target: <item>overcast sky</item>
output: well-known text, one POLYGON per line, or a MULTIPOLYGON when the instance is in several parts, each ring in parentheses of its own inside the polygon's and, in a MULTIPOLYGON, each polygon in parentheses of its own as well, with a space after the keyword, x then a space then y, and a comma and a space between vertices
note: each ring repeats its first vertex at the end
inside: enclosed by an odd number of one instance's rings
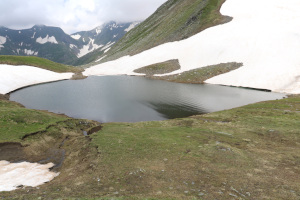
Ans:
POLYGON ((4 26, 13 29, 26 29, 31 27, 36 24, 44 24, 44 25, 61 27, 65 32, 69 34, 77 32, 77 31, 90 30, 108 21, 113 20, 120 22, 140 21, 145 19, 149 16, 161 5, 168 0, 0 0, 0 26, 4 26))

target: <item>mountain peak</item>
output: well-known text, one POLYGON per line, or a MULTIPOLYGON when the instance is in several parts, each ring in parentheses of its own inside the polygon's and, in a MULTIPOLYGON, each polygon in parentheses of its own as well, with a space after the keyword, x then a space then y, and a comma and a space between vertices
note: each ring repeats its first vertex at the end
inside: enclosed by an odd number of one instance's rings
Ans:
POLYGON ((36 28, 39 27, 37 28, 46 27, 46 25, 41 24, 37 24, 32 27, 34 28, 36 28))

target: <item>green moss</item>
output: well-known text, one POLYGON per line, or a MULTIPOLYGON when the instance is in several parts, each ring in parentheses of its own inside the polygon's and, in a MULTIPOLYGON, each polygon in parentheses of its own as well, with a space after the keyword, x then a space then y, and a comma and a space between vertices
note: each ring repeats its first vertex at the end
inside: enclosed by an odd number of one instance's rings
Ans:
POLYGON ((173 82, 186 83, 202 83, 206 80, 215 76, 229 72, 233 70, 235 70, 242 66, 242 63, 223 63, 221 64, 204 67, 188 71, 178 74, 166 76, 152 77, 152 78, 161 80, 165 80, 173 82))
POLYGON ((134 70, 135 73, 142 73, 147 75, 145 76, 151 76, 155 74, 163 74, 172 72, 180 69, 179 61, 177 60, 171 60, 164 62, 155 64, 138 69, 134 70))
POLYGON ((7 56, 1 55, 0 58, 0 64, 19 65, 26 65, 33 66, 48 70, 61 73, 64 72, 78 72, 82 70, 81 68, 77 68, 75 67, 57 63, 53 62, 49 60, 37 57, 23 56, 7 56))
POLYGON ((57 123, 58 122, 66 120, 68 118, 49 113, 27 109, 22 107, 17 104, 4 100, 0 100, 0 142, 20 142, 23 137, 28 134, 36 132, 45 130, 49 126, 57 123))

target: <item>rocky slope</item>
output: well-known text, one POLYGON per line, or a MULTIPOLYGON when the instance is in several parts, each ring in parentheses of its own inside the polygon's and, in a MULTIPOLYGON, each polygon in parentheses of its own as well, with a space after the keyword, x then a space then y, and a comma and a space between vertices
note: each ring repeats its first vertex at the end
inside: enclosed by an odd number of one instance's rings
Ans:
MULTIPOLYGON (((154 47, 164 43, 176 41, 184 39, 196 34, 209 27, 216 25, 225 23, 231 20, 231 17, 223 16, 218 12, 224 0, 191 0, 187 1, 169 0, 164 4, 153 14, 138 26, 127 34, 115 45, 112 48, 105 56, 107 56, 101 61, 109 61, 127 55, 133 55, 154 47)), ((102 58, 100 54, 97 59, 102 58)))

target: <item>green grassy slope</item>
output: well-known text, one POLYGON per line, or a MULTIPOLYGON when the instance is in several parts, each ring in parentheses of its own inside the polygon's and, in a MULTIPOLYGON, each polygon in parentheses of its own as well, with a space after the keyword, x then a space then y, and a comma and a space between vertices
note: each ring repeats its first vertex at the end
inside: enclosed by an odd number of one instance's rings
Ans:
POLYGON ((23 137, 28 134, 44 130, 51 125, 55 124, 59 122, 67 119, 67 117, 57 115, 45 112, 32 110, 24 108, 18 104, 14 103, 4 100, 0 100, 0 143, 5 142, 20 142, 23 137))
POLYGON ((104 124, 101 130, 87 138, 82 134, 83 124, 92 127, 92 123, 81 120, 71 120, 64 117, 38 111, 28 110, 5 100, 1 100, 0 114, 0 125, 20 127, 11 132, 12 136, 8 137, 5 129, 0 130, 0 141, 19 141, 20 135, 14 132, 22 132, 27 126, 35 127, 29 131, 37 131, 42 130, 37 124, 44 119, 49 118, 48 124, 54 125, 44 131, 20 141, 27 145, 25 150, 30 156, 53 148, 66 150, 64 164, 59 169, 60 175, 50 182, 38 188, 28 188, 10 192, 1 192, 0 197, 14 199, 38 199, 39 197, 49 199, 177 199, 299 199, 300 195, 299 178, 300 146, 300 96, 281 100, 258 103, 234 109, 182 119, 178 119, 156 122, 124 123, 112 123, 104 124), (18 112, 16 121, 13 114, 18 108, 18 112), (31 118, 27 120, 30 111, 31 118))
POLYGON ((25 56, 10 56, 0 55, 0 64, 19 65, 26 65, 33 66, 48 70, 60 73, 67 72, 73 72, 75 73, 81 71, 81 68, 77 68, 72 66, 64 65, 65 64, 56 63, 52 61, 45 59, 37 57, 25 56))
POLYGON ((125 55, 133 55, 163 43, 181 40, 189 37, 209 27, 227 22, 231 19, 223 16, 218 12, 224 0, 190 0, 186 1, 176 0, 169 0, 164 4, 152 15, 142 23, 123 37, 118 43, 113 46, 111 50, 107 53, 107 57, 100 62, 102 62, 118 58, 125 55))

